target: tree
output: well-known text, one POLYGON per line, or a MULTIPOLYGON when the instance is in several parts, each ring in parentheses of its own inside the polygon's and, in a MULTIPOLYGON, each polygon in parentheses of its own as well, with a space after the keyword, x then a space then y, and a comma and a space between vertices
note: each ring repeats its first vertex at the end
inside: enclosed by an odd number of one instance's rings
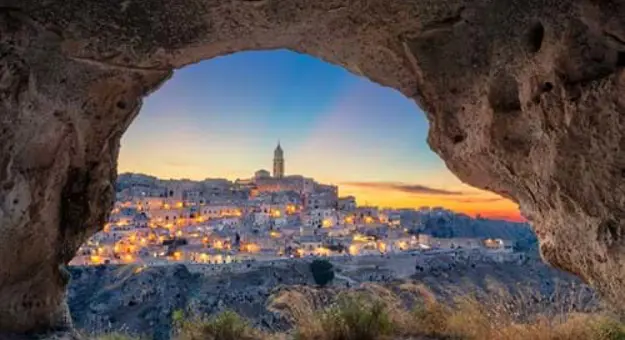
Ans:
POLYGON ((310 265, 310 269, 316 284, 323 287, 333 280, 335 275, 333 266, 328 260, 322 259, 315 259, 310 265))

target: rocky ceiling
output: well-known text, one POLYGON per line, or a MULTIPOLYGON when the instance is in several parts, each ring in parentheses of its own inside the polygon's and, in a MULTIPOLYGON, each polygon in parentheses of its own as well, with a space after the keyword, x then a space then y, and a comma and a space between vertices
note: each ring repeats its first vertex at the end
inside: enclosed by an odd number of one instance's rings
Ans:
POLYGON ((540 238, 542 255, 554 265, 583 277, 614 301, 624 301, 625 133, 624 127, 625 3, 613 0, 91 0, 0 0, 0 331, 27 334, 72 328, 63 295, 69 277, 63 268, 82 242, 103 225, 112 202, 120 137, 140 110, 142 99, 170 77, 173 70, 195 62, 240 51, 283 48, 314 56, 396 90, 415 100, 426 112, 431 125, 428 141, 455 174, 466 183, 495 192, 518 202, 540 238))

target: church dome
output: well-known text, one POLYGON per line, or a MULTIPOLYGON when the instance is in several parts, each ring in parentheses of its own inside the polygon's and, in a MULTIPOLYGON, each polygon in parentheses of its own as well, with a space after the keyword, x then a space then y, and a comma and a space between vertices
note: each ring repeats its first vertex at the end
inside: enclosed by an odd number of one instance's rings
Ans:
POLYGON ((262 169, 255 172, 255 178, 258 179, 268 178, 271 177, 270 172, 266 170, 262 169))

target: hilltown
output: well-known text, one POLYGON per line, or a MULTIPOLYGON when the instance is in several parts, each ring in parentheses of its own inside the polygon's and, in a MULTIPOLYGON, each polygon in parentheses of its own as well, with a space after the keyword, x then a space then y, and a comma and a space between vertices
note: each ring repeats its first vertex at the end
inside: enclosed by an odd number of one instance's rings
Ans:
POLYGON ((235 262, 274 260, 284 258, 315 256, 351 256, 453 248, 482 249, 498 252, 512 252, 512 241, 503 239, 472 237, 443 237, 421 232, 424 221, 433 218, 450 218, 459 215, 441 208, 400 209, 380 209, 370 206, 358 206, 354 196, 338 197, 338 187, 317 183, 312 179, 297 175, 285 176, 283 151, 279 144, 274 153, 273 175, 265 170, 258 170, 251 179, 231 181, 224 179, 207 179, 203 181, 179 180, 163 180, 140 174, 123 174, 118 177, 116 201, 106 226, 81 246, 70 265, 88 265, 137 263, 147 265, 167 264, 173 262, 219 264, 235 262))

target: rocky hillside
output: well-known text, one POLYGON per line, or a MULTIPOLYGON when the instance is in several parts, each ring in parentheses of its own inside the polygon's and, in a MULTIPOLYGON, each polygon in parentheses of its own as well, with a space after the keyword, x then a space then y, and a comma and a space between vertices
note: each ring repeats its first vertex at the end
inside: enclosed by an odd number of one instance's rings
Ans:
MULTIPOLYGON (((236 272, 213 271, 208 265, 196 266, 174 265, 144 268, 133 266, 70 267, 72 278, 68 292, 70 308, 77 326, 87 332, 100 332, 108 330, 122 330, 130 333, 143 334, 156 340, 169 339, 172 312, 181 309, 194 313, 209 314, 231 309, 252 320, 254 325, 273 330, 284 330, 290 326, 281 318, 265 309, 266 300, 277 289, 288 289, 296 285, 314 285, 306 260, 260 263, 244 271, 236 272)), ((411 280, 424 283, 442 298, 450 298, 454 295, 473 291, 495 284, 505 287, 523 287, 527 291, 536 292, 537 298, 547 301, 557 293, 563 296, 584 296, 583 306, 593 305, 595 296, 592 291, 573 277, 533 259, 511 257, 503 260, 485 257, 476 253, 457 253, 448 254, 404 256, 399 258, 376 256, 333 261, 338 272, 332 284, 333 289, 346 289, 367 281, 383 282, 387 285, 393 285, 399 280, 411 280)))
POLYGON ((536 239, 533 231, 528 223, 509 222, 509 221, 475 218, 462 214, 456 214, 450 213, 443 216, 421 216, 419 225, 413 228, 413 232, 421 232, 430 234, 435 237, 448 238, 454 237, 463 238, 498 238, 517 241, 527 239, 536 239))

